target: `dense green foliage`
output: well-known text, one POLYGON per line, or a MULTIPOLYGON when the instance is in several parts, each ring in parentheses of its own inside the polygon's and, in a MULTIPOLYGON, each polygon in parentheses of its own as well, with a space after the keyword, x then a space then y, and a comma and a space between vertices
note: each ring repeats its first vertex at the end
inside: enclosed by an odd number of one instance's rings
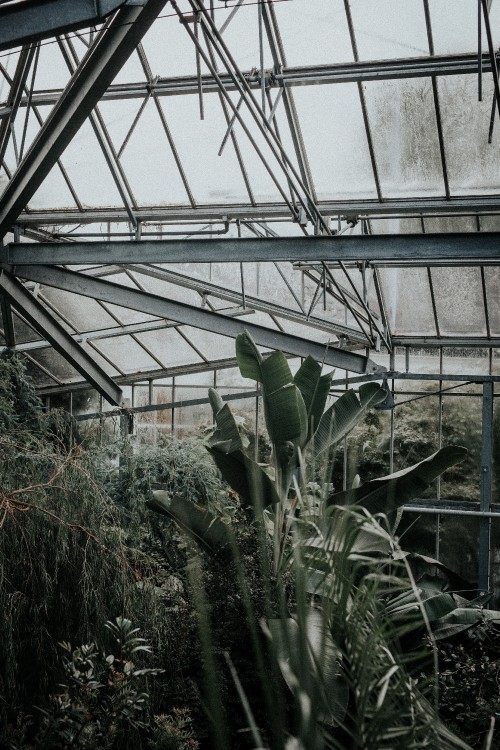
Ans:
MULTIPOLYGON (((15 750, 68 747, 139 750, 246 750, 252 748, 319 750, 332 748, 465 747, 436 717, 437 681, 442 717, 473 747, 480 747, 497 704, 494 692, 499 652, 495 613, 484 609, 485 601, 469 602, 451 594, 433 579, 416 577, 400 547, 384 517, 336 507, 327 481, 310 481, 330 476, 319 471, 318 442, 312 440, 328 384, 313 362, 306 365, 308 376, 290 381, 281 357, 274 357, 261 374, 269 386, 273 362, 279 366, 287 399, 303 401, 309 417, 303 428, 279 393, 265 414, 271 422, 271 467, 258 467, 245 458, 245 436, 215 393, 211 396, 217 424, 206 450, 200 442, 167 440, 154 447, 136 443, 133 437, 103 446, 81 440, 67 415, 45 412, 18 359, 0 359, 0 608, 0 746, 15 750), (268 509, 253 500, 241 479, 235 492, 228 489, 208 453, 229 456, 232 449, 273 503, 268 509), (276 521, 273 492, 281 504, 278 569, 272 539, 276 521), (157 515, 145 510, 158 487, 157 515)), ((385 449, 378 437, 383 413, 366 412, 361 399, 348 396, 329 412, 321 440, 328 446, 354 426, 353 441, 373 464, 363 480, 387 473, 385 449)), ((359 498, 379 511, 381 499, 405 497, 463 454, 444 451, 401 477, 372 486, 369 482, 342 501, 359 498)), ((415 415, 398 450, 412 461, 421 460, 434 446, 425 443, 425 415, 415 415), (411 429, 416 433, 417 447, 411 448, 411 429)), ((463 469, 450 470, 457 487, 463 469)), ((246 367, 252 369, 252 352, 246 349, 246 367)))

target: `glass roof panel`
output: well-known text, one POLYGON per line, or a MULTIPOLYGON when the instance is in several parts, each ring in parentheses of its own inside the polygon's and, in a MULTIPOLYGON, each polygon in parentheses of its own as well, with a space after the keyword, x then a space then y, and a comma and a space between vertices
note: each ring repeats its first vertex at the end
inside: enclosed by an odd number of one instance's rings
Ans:
POLYGON ((409 57, 415 57, 428 54, 429 49, 427 41, 427 37, 422 0, 405 0, 403 12, 400 0, 350 0, 354 27, 360 59, 383 59, 409 57))
POLYGON ((362 115, 357 86, 353 84, 336 84, 295 88, 294 95, 316 191, 319 199, 339 198, 344 199, 357 197, 370 198, 376 197, 376 192, 362 115))
POLYGON ((380 180, 383 197, 410 196, 435 196, 445 194, 434 103, 430 78, 417 79, 371 81, 364 84, 375 154, 380 180))
POLYGON ((116 337, 99 339, 93 342, 95 349, 103 354, 113 362, 120 371, 127 373, 151 370, 158 367, 158 363, 129 335, 116 337))
POLYGON ((381 281, 388 313, 390 327, 394 335, 436 335, 432 307, 432 301, 426 268, 415 268, 395 269, 381 268, 380 273, 381 281))
POLYGON ((137 340, 142 343, 159 359, 164 363, 165 367, 170 367, 183 364, 188 364, 202 361, 202 359, 175 328, 167 328, 165 329, 141 333, 136 336, 137 340))
POLYGON ((103 308, 96 300, 82 297, 56 288, 44 287, 43 292, 47 299, 58 309, 63 313, 65 317, 69 320, 76 330, 82 331, 89 331, 109 328, 115 326, 116 322, 103 308))
POLYGON ((180 23, 176 14, 171 7, 167 5, 164 12, 150 28, 143 40, 143 46, 154 76, 179 76, 191 74, 195 68, 195 53, 192 42, 180 23))
POLYGON ((350 42, 346 17, 342 3, 334 3, 329 0, 315 0, 314 5, 308 0, 294 0, 294 2, 275 3, 274 7, 282 38, 288 66, 319 65, 338 62, 353 61, 352 47, 350 42))
POLYGON ((444 335, 477 334, 486 335, 486 324, 484 312, 483 293, 479 268, 437 268, 431 269, 432 280, 435 293, 436 307, 440 332, 444 335))
MULTIPOLYGON (((440 55, 477 51, 477 23, 478 3, 467 0, 429 0, 430 13, 432 25, 435 50, 435 54, 440 55)), ((489 12, 495 50, 500 42, 498 34, 500 17, 500 8, 498 2, 493 2, 489 12)), ((482 46, 483 50, 487 51, 487 40, 483 22, 482 46)))
POLYGON ((425 231, 431 233, 465 232, 474 232, 478 230, 477 220, 476 217, 470 216, 456 216, 454 217, 426 217, 424 220, 425 231))
POLYGON ((50 171, 39 188, 30 200, 29 205, 31 209, 50 209, 55 207, 66 208, 76 208, 76 203, 66 182, 58 166, 54 166, 50 171))
POLYGON ((32 328, 19 317, 15 310, 12 310, 13 316, 14 331, 16 344, 20 344, 39 340, 42 338, 32 328))
POLYGON ((485 194, 498 192, 498 176, 500 169, 500 128, 497 116, 492 145, 488 143, 488 134, 493 93, 493 83, 490 75, 483 74, 483 102, 477 102, 477 75, 443 77, 439 81, 439 89, 442 105, 442 119, 449 179, 451 192, 455 194, 469 195, 477 193, 485 194))
MULTIPOLYGON (((168 203, 190 203, 164 127, 160 114, 154 101, 149 100, 121 156, 120 160, 135 194, 139 205, 164 205, 168 203)), ((165 111, 165 100, 160 100, 159 106, 163 114, 165 111)), ((169 129, 169 118, 166 116, 166 125, 169 129)), ((113 116, 113 108, 109 106, 108 110, 113 116)), ((119 149, 123 141, 116 145, 119 149)))
MULTIPOLYGON (((180 158, 183 165, 196 202, 211 203, 243 202, 248 200, 248 193, 240 170, 231 139, 228 140, 222 154, 218 155, 222 142, 228 127, 218 94, 203 95, 204 119, 200 119, 199 97, 195 96, 175 97, 167 97, 163 99, 162 104, 180 158)), ((247 139, 243 133, 237 140, 247 139)))
POLYGON ((183 326, 183 332, 199 351, 206 353, 207 359, 211 361, 235 357, 235 348, 234 339, 207 331, 205 331, 188 326, 183 326))

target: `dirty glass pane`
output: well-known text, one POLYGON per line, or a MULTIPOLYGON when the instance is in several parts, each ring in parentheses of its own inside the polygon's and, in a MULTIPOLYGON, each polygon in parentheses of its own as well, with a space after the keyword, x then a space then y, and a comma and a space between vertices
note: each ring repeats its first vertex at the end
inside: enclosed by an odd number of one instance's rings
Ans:
POLYGON ((500 167, 500 156, 498 147, 499 129, 495 128, 492 145, 488 143, 488 133, 493 93, 493 84, 490 76, 483 74, 483 102, 477 102, 477 75, 466 76, 446 76, 438 79, 441 108, 443 131, 446 147, 447 167, 451 193, 456 194, 467 195, 497 193, 497 177, 500 167))
POLYGON ((439 328, 441 335, 461 335, 467 334, 486 335, 486 322, 484 312, 483 292, 479 268, 443 268, 437 267, 430 269, 434 291, 439 328))
MULTIPOLYGON (((460 445, 466 447, 468 451, 467 455, 463 461, 445 472, 441 479, 441 496, 443 500, 478 502, 480 497, 481 454, 482 442, 482 397, 478 393, 478 397, 465 395, 461 396, 451 395, 443 396, 443 445, 460 445)), ((444 381, 442 385, 443 389, 457 384, 444 381)), ((469 386, 463 390, 474 393, 474 386, 469 386)))
POLYGON ((380 179, 382 193, 385 197, 441 195, 444 191, 443 176, 434 103, 430 79, 421 78, 403 80, 369 81, 364 84, 374 146, 380 179))
POLYGON ((478 564, 479 522, 478 518, 471 516, 463 517, 451 515, 442 515, 440 519, 440 550, 439 560, 468 582, 475 588, 477 584, 478 564))
POLYGON ((420 334, 434 336, 436 335, 432 306, 432 302, 427 272, 425 268, 408 268, 402 269, 382 268, 380 272, 385 301, 388 311, 390 328, 394 335, 416 335, 420 334))

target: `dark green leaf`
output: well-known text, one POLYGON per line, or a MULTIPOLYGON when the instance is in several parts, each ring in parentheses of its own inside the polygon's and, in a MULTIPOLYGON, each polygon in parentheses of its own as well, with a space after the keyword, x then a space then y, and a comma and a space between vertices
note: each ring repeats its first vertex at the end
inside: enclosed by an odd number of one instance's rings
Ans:
POLYGON ((336 505, 354 504, 363 506, 372 514, 381 512, 389 513, 410 500, 418 496, 441 474, 447 469, 462 460, 468 451, 464 448, 459 446, 447 446, 417 464, 382 478, 371 481, 359 487, 332 495, 328 499, 328 505, 336 505))
POLYGON ((346 680, 342 675, 340 666, 341 656, 320 611, 309 609, 304 622, 300 624, 292 618, 282 619, 273 619, 268 622, 268 628, 275 646, 279 664, 282 674, 290 689, 300 698, 299 692, 306 690, 313 705, 319 701, 319 719, 333 727, 343 720, 347 707, 349 692, 346 680))
MULTIPOLYGON (((236 422, 229 406, 226 402, 216 414, 215 417, 217 428, 207 443, 212 447, 216 445, 226 452, 231 452, 242 448, 242 440, 236 422), (222 443, 224 446, 222 449, 222 443)), ((213 394, 217 393, 213 390, 213 394)))
POLYGON ((330 388, 333 373, 321 375, 322 368, 312 357, 308 356, 304 361, 294 377, 294 382, 299 389, 303 397, 307 413, 308 431, 307 439, 310 439, 318 427, 323 413, 330 388))
POLYGON ((224 402, 219 393, 213 388, 209 388, 208 393, 211 406, 214 418, 215 418, 217 414, 224 406, 224 402))
POLYGON ((248 457, 240 450, 228 454, 215 447, 206 447, 226 481, 240 496, 244 502, 260 510, 270 505, 279 503, 279 498, 272 480, 259 464, 248 457))
POLYGON ((384 400, 386 393, 377 383, 368 383, 360 387, 359 396, 351 389, 347 391, 324 413, 314 436, 315 448, 316 453, 319 454, 341 440, 356 425, 367 410, 384 400))
POLYGON ((262 383, 262 375, 261 370, 262 356, 258 350, 249 332, 245 331, 236 337, 236 355, 240 371, 243 376, 262 383))
POLYGON ((214 516, 208 511, 183 498, 172 496, 162 490, 157 490, 153 492, 153 498, 147 501, 147 506, 151 509, 167 516, 174 520, 180 527, 196 540, 201 547, 213 553, 217 553, 229 547, 231 540, 230 530, 222 521, 214 516))

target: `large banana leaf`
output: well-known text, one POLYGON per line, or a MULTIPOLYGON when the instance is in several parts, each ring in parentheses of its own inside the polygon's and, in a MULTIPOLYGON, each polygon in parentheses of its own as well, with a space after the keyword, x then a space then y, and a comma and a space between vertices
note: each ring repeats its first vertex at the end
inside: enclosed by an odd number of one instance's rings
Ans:
POLYGON ((323 415, 320 421, 314 437, 315 453, 318 455, 342 439, 356 425, 367 410, 384 400, 386 393, 377 383, 366 383, 359 388, 359 396, 351 389, 345 392, 323 415))
POLYGON ((417 464, 382 478, 370 481, 359 487, 331 495, 327 501, 328 505, 339 505, 354 504, 364 506, 372 515, 381 512, 388 513, 421 494, 436 478, 446 470, 463 459, 468 449, 458 446, 447 446, 417 464))
POLYGON ((208 450, 225 479, 229 484, 240 496, 245 503, 258 509, 262 509, 270 505, 279 503, 280 499, 272 480, 260 465, 247 456, 240 450, 228 453, 215 446, 206 446, 208 450))
POLYGON ((349 693, 347 682, 341 673, 341 657, 321 612, 310 608, 301 626, 294 618, 268 620, 267 626, 275 648, 280 669, 289 688, 299 699, 305 691, 312 702, 320 701, 320 709, 318 719, 332 726, 338 725, 344 718, 347 708, 349 693))
POLYGON ((219 394, 214 389, 209 388, 209 397, 217 427, 207 443, 211 446, 217 446, 225 452, 230 452, 242 449, 243 442, 234 417, 228 404, 223 402, 219 394))
POLYGON ((175 496, 171 496, 165 491, 156 489, 153 493, 153 498, 147 501, 146 505, 151 509, 172 519, 203 548, 212 553, 218 553, 224 550, 229 551, 231 542, 230 530, 222 521, 214 516, 207 510, 199 507, 189 500, 175 496))
POLYGON ((310 355, 304 361, 294 377, 295 384, 299 389, 303 398, 307 413, 307 421, 308 427, 307 440, 310 440, 312 436, 318 427, 325 407, 333 375, 332 373, 321 376, 322 368, 310 355))
POLYGON ((442 639, 450 637, 470 628, 479 623, 486 621, 492 622, 500 625, 500 612, 495 610, 490 610, 474 607, 458 607, 440 619, 433 628, 433 633, 437 639, 442 639))
POLYGON ((262 383, 262 377, 261 366, 263 358, 249 333, 245 331, 236 337, 236 355, 240 371, 243 376, 262 383))

